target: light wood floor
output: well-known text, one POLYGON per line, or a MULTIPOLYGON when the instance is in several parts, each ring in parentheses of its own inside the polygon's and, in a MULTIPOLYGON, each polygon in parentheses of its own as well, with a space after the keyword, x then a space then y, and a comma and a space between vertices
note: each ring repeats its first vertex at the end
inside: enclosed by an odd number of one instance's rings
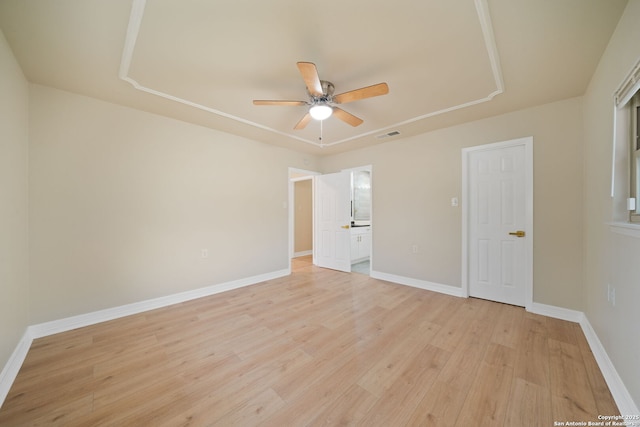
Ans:
POLYGON ((379 281, 360 274, 348 274, 314 268, 308 258, 295 260, 293 275, 241 289, 36 340, 0 412, 0 425, 131 426, 256 426, 358 425, 369 426, 553 426, 555 421, 596 421, 598 416, 619 413, 578 324, 526 313, 522 308, 476 299, 463 299, 379 281))

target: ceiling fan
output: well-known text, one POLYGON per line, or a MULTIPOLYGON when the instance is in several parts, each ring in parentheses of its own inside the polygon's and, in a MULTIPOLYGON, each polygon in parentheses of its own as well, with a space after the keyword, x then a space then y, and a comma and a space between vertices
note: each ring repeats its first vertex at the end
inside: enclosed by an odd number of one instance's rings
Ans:
POLYGON ((333 115, 348 124, 355 127, 363 123, 363 120, 335 105, 343 104, 363 99, 387 94, 389 90, 387 83, 381 83, 334 95, 334 85, 328 81, 320 80, 315 64, 308 62, 298 62, 297 65, 306 85, 309 101, 268 100, 254 100, 253 105, 298 106, 309 106, 309 110, 295 126, 296 130, 304 129, 312 118, 321 121, 326 119, 333 115))

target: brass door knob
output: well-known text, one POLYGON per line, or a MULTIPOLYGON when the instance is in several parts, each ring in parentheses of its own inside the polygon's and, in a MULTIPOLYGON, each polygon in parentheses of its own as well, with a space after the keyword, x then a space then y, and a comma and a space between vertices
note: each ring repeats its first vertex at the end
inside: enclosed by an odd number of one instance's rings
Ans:
POLYGON ((519 230, 514 232, 509 232, 509 235, 512 235, 520 238, 521 237, 525 237, 526 234, 525 231, 519 230))

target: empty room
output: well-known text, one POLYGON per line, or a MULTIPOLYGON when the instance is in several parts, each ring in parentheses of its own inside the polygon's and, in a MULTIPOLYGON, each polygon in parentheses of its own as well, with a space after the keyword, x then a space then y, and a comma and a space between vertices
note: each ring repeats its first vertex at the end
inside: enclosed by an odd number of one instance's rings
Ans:
POLYGON ((386 426, 640 426, 640 131, 640 0, 460 0, 334 1, 0 0, 0 426, 300 426, 333 425, 386 426))

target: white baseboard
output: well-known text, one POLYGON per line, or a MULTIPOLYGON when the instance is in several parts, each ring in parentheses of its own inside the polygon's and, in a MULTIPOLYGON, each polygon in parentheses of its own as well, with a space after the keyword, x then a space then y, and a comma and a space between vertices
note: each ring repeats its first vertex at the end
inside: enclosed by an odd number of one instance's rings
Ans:
POLYGON ((62 319, 29 326, 0 374, 0 408, 3 403, 24 361, 33 340, 39 338, 135 314, 227 291, 255 284, 285 276, 291 274, 289 269, 281 270, 197 289, 167 296, 143 301, 62 319))
POLYGON ((199 298, 204 297, 285 276, 291 273, 288 269, 276 271, 233 281, 175 294, 116 307, 85 314, 30 326, 31 335, 34 339, 66 331, 147 311, 199 298))
POLYGON ((586 316, 583 312, 537 303, 533 303, 530 311, 534 313, 560 319, 579 323, 596 361, 602 373, 621 414, 622 415, 636 415, 640 413, 632 398, 596 334, 586 316))
POLYGON ((585 318, 584 313, 579 311, 568 309, 565 308, 537 303, 533 302, 531 307, 530 312, 536 314, 542 315, 558 319, 579 323, 585 318))
POLYGON ((579 322, 593 354, 609 388, 619 410, 621 415, 638 415, 640 412, 606 352, 595 331, 585 315, 583 319, 579 322))
POLYGON ((305 251, 295 252, 293 257, 295 258, 297 257, 308 256, 313 254, 312 250, 307 250, 309 251, 305 251))
POLYGON ((24 361, 33 340, 28 327, 0 374, 0 407, 1 407, 24 361))
POLYGON ((461 288, 422 280, 390 274, 372 270, 370 273, 370 277, 377 279, 422 289, 436 292, 458 297, 464 297, 463 293, 461 288))

